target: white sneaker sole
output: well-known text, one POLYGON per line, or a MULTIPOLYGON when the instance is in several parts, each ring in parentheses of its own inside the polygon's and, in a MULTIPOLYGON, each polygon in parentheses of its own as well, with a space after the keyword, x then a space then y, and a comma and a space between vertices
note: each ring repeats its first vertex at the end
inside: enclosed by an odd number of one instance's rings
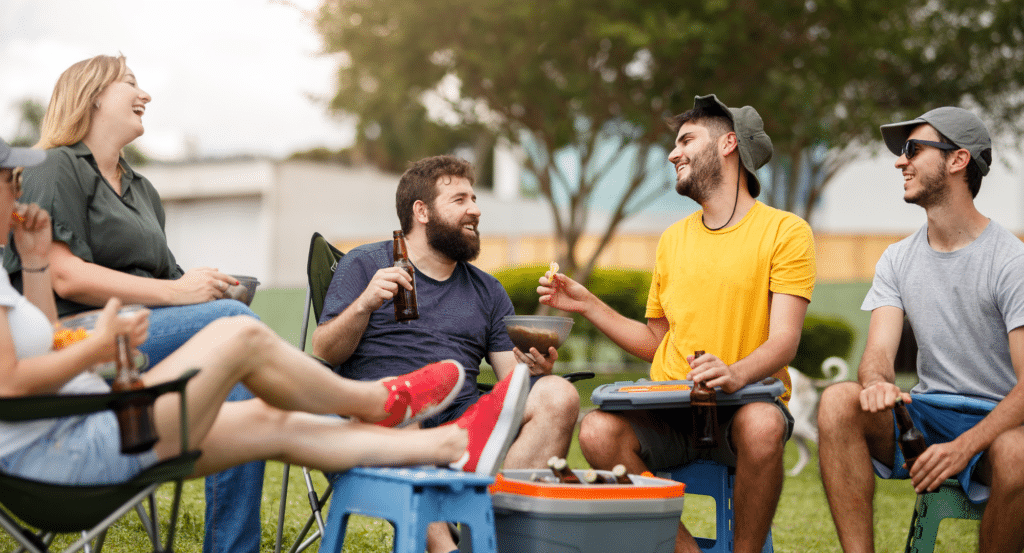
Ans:
MULTIPOLYGON (((395 426, 395 428, 402 428, 420 422, 441 412, 447 408, 462 390, 465 380, 466 375, 463 367, 457 360, 449 359, 441 362, 444 363, 452 363, 458 368, 459 372, 458 381, 449 393, 441 402, 434 406, 423 410, 415 416, 407 419, 395 426)), ((412 409, 409 407, 407 411, 412 409)))
POLYGON ((498 471, 514 439, 518 434, 522 421, 529 392, 529 368, 524 364, 517 364, 511 376, 508 388, 499 418, 482 451, 475 470, 476 474, 495 476, 498 471))

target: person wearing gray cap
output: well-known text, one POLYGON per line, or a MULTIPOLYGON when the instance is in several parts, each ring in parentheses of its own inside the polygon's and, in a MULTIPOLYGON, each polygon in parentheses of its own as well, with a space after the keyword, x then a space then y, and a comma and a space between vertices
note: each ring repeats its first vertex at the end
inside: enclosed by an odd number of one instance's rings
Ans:
MULTIPOLYGON (((23 283, 26 292, 50 293, 51 287, 51 279, 48 256, 50 238, 50 219, 47 212, 34 203, 25 205, 18 203, 22 190, 21 169, 36 166, 46 159, 46 152, 25 148, 12 147, 0 138, 0 212, 0 235, 7 240, 0 245, 0 252, 13 240, 17 242, 19 248, 25 250, 24 257, 25 261, 23 283)), ((56 319, 56 310, 49 314, 56 319)))
MULTIPOLYGON (((541 303, 563 310, 580 313, 629 353, 651 362, 650 379, 657 381, 692 379, 729 393, 772 376, 791 386, 786 366, 795 356, 815 280, 814 238, 807 223, 795 215, 768 206, 756 200, 761 187, 756 171, 771 159, 772 145, 757 111, 753 107, 730 108, 713 95, 696 97, 693 109, 673 118, 669 124, 676 134, 675 146, 668 158, 676 170, 676 191, 700 204, 701 209, 668 228, 660 238, 646 312, 647 324, 619 315, 581 285, 562 274, 544 275, 538 289, 541 303), (707 352, 695 358, 694 351, 707 352)), ((778 401, 719 407, 718 447, 700 450, 690 445, 691 415, 688 408, 588 413, 581 423, 579 438, 584 455, 593 468, 608 469, 623 463, 631 473, 655 472, 684 465, 701 458, 736 467, 734 502, 734 551, 761 552, 782 490, 784 446, 794 427, 786 393, 778 401)), ((698 551, 697 544, 683 524, 679 525, 675 551, 698 551)))
POLYGON ((982 121, 968 110, 941 106, 914 119, 880 126, 885 145, 898 157, 895 167, 901 171, 904 201, 924 207, 927 223, 909 237, 888 247, 877 264, 874 280, 861 308, 871 312, 869 331, 857 381, 836 384, 824 391, 819 406, 819 454, 823 480, 842 548, 846 551, 873 550, 872 502, 875 472, 881 478, 911 479, 917 493, 936 490, 946 479, 955 478, 972 503, 987 502, 980 529, 980 551, 1024 551, 1024 534, 1019 529, 1024 506, 1024 473, 1019 467, 1024 452, 1024 340, 1024 242, 977 210, 974 200, 992 163, 990 135, 982 121), (895 385, 894 360, 903 329, 904 315, 911 326, 918 345, 916 373, 919 381, 908 394, 895 385), (897 444, 897 430, 891 410, 900 398, 929 445, 919 456, 907 458, 897 444))

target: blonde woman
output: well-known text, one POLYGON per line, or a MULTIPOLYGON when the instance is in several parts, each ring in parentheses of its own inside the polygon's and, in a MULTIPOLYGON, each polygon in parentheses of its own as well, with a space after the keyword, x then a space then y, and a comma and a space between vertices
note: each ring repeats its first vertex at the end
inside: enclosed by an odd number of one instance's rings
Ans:
MULTIPOLYGON (((39 205, 52 215, 53 243, 46 266, 54 289, 58 315, 62 317, 103 306, 115 296, 125 303, 146 305, 151 309, 149 338, 140 348, 155 366, 213 320, 238 315, 257 317, 245 304, 225 297, 228 287, 237 282, 231 277, 209 266, 183 271, 168 246, 164 230, 165 216, 159 195, 153 185, 125 161, 121 150, 144 133, 143 118, 151 97, 143 90, 123 57, 100 55, 74 64, 59 76, 46 112, 36 148, 49 152, 45 162, 24 172, 25 200, 39 205)), ((259 511, 264 470, 263 463, 249 463, 206 479, 206 509, 207 551, 258 553, 260 537, 259 511)), ((16 247, 8 247, 2 262, 17 290, 25 277, 16 247)), ((251 399, 253 395, 242 385, 230 393, 228 401, 251 399)))

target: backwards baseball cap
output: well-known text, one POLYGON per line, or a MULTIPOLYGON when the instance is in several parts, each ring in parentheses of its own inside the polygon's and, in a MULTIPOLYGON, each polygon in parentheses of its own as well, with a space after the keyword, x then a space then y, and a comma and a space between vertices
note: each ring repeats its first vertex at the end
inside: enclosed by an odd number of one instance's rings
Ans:
POLYGON ((914 128, 922 124, 929 124, 958 147, 968 150, 972 160, 979 168, 983 176, 988 173, 991 160, 991 140, 986 127, 982 121, 970 111, 957 107, 940 107, 927 112, 915 119, 902 122, 881 125, 880 130, 886 145, 890 151, 898 156, 902 154, 903 147, 914 128))
POLYGON ((760 184, 755 172, 765 165, 771 158, 773 154, 773 147, 770 137, 765 133, 762 118, 752 106, 745 106, 741 108, 729 108, 713 94, 695 97, 694 109, 718 108, 731 119, 738 142, 738 148, 741 162, 748 173, 747 186, 752 197, 758 197, 760 190, 760 184))
POLYGON ((9 146, 3 139, 0 139, 0 168, 11 169, 18 167, 26 167, 38 165, 44 161, 46 157, 46 152, 27 148, 18 148, 9 146))

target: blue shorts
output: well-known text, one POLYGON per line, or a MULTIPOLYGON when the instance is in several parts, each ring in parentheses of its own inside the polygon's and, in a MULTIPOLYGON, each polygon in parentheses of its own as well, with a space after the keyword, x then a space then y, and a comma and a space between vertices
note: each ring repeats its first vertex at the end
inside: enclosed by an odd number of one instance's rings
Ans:
MULTIPOLYGON (((912 395, 912 400, 906 406, 916 427, 923 433, 927 444, 943 443, 950 442, 973 427, 992 411, 997 403, 986 400, 951 394, 926 393, 912 395)), ((989 486, 972 479, 982 452, 973 456, 966 467, 956 477, 967 496, 974 504, 986 501, 989 495, 989 486)), ((898 446, 898 428, 893 418, 895 453, 893 468, 876 459, 871 459, 876 474, 883 479, 908 479, 910 475, 904 466, 905 460, 901 450, 898 446)))
POLYGON ((0 471, 9 475, 53 484, 86 485, 119 484, 128 481, 143 470, 157 463, 157 454, 152 450, 136 455, 121 455, 119 429, 116 417, 112 411, 104 411, 85 416, 62 417, 47 433, 29 445, 0 459, 0 471))

